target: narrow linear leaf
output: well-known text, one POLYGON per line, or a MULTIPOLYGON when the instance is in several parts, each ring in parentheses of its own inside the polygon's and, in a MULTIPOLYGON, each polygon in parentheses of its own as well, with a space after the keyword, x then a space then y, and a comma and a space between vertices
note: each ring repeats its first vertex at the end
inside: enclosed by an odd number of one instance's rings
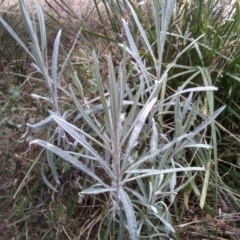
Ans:
POLYGON ((44 169, 44 161, 42 161, 41 168, 41 176, 45 184, 51 189, 56 192, 58 192, 58 190, 50 183, 45 174, 44 169))
POLYGON ((57 34, 57 35, 54 42, 54 46, 52 58, 52 79, 53 81, 55 94, 57 94, 58 77, 57 75, 58 69, 57 65, 58 63, 58 56, 60 41, 61 33, 61 29, 57 34))
POLYGON ((30 145, 35 144, 45 148, 46 149, 54 153, 63 159, 71 164, 76 168, 83 171, 85 173, 93 178, 103 186, 106 188, 110 188, 110 186, 109 186, 102 181, 98 176, 87 167, 83 164, 68 153, 65 151, 45 141, 38 139, 37 139, 30 142, 30 145))
POLYGON ((105 148, 105 146, 103 145, 95 139, 88 134, 83 131, 75 126, 67 122, 67 121, 53 113, 51 115, 54 120, 69 134, 80 144, 94 156, 97 158, 98 162, 109 175, 109 176, 114 177, 114 175, 113 173, 106 162, 104 160, 92 146, 86 140, 86 139, 78 133, 80 132, 91 139, 92 140, 96 142, 103 148, 105 148))
POLYGON ((128 195, 121 186, 120 191, 120 198, 123 205, 124 211, 126 215, 127 221, 127 226, 129 234, 131 240, 136 240, 140 239, 138 237, 137 224, 136 217, 134 211, 133 206, 130 199, 128 195))
POLYGON ((54 179, 57 184, 60 184, 59 177, 59 176, 56 169, 54 162, 54 157, 53 153, 47 150, 46 151, 47 161, 49 166, 51 170, 52 176, 53 174, 54 179))
POLYGON ((157 69, 157 65, 154 54, 152 50, 151 44, 149 42, 149 40, 148 40, 144 30, 135 12, 133 8, 129 2, 128 0, 127 3, 131 11, 133 17, 135 21, 139 31, 140 31, 140 33, 147 47, 147 48, 151 55, 155 65, 156 70, 157 69))
POLYGON ((166 174, 170 173, 179 172, 196 171, 202 171, 206 170, 202 167, 183 167, 181 168, 173 168, 161 170, 151 169, 138 169, 126 171, 126 173, 139 174, 141 175, 135 175, 134 177, 125 179, 121 182, 121 185, 127 184, 126 183, 137 179, 140 178, 148 177, 154 175, 166 174))
POLYGON ((102 193, 115 191, 115 189, 113 188, 95 188, 91 187, 85 190, 80 192, 80 194, 98 194, 102 193))
POLYGON ((202 192, 200 200, 200 207, 203 209, 205 205, 206 198, 208 189, 209 181, 211 169, 211 161, 209 158, 208 163, 206 169, 205 177, 204 180, 203 185, 202 192))
POLYGON ((137 142, 137 140, 148 115, 155 103, 157 99, 158 98, 153 98, 149 103, 145 105, 137 117, 135 121, 135 126, 130 137, 126 150, 124 158, 124 162, 123 165, 124 167, 127 160, 130 155, 132 150, 137 142))
POLYGON ((70 86, 70 90, 72 98, 73 99, 76 106, 81 114, 83 118, 86 122, 104 142, 108 148, 110 148, 109 144, 109 140, 100 130, 92 120, 89 116, 90 112, 90 109, 85 110, 79 102, 74 93, 71 87, 70 86))
POLYGON ((182 119, 184 119, 187 113, 191 108, 191 104, 193 93, 194 92, 190 92, 190 93, 184 104, 184 106, 182 112, 182 119))

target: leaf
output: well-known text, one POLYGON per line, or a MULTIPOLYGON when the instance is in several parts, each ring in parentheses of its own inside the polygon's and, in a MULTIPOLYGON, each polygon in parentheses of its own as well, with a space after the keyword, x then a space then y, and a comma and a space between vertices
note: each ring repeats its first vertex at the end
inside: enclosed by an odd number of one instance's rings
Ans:
MULTIPOLYGON (((109 142, 110 141, 107 137, 107 136, 102 133, 101 131, 96 125, 93 121, 88 115, 91 113, 90 109, 85 110, 79 102, 74 93, 71 87, 70 86, 70 90, 72 98, 78 110, 81 114, 81 116, 90 127, 104 142, 108 149, 110 149, 109 142)), ((73 120, 76 121, 76 119, 73 120)))
MULTIPOLYGON (((159 136, 155 120, 154 119, 153 117, 152 120, 152 131, 150 145, 150 153, 152 153, 156 151, 158 147, 159 136)), ((157 157, 154 157, 152 158, 153 164, 154 165, 156 158, 157 157)))
POLYGON ((193 93, 194 92, 190 92, 190 93, 184 104, 184 105, 181 115, 182 113, 182 119, 184 119, 187 113, 191 108, 191 104, 193 93))
POLYGON ((170 192, 173 192, 173 193, 170 194, 170 198, 172 204, 174 200, 176 194, 174 193, 175 188, 177 181, 177 177, 176 172, 174 172, 171 177, 170 182, 169 186, 170 184, 170 192))
POLYGON ((52 58, 52 78, 54 87, 55 95, 57 94, 58 78, 57 74, 58 68, 58 56, 60 40, 61 34, 61 30, 60 30, 57 35, 54 42, 54 46, 52 58))
POLYGON ((54 179, 57 184, 60 184, 59 177, 59 176, 56 169, 54 162, 54 154, 51 152, 47 150, 46 151, 46 155, 48 164, 51 170, 52 176, 53 174, 54 179))
POLYGON ((43 147, 48 150, 54 153, 60 157, 64 160, 68 162, 73 165, 73 167, 77 168, 77 169, 81 170, 87 174, 98 182, 103 186, 106 188, 111 188, 106 184, 93 172, 87 167, 83 164, 68 153, 65 151, 45 141, 38 139, 37 139, 30 142, 30 145, 35 144, 36 144, 43 147))
POLYGON ((151 45, 148 40, 145 32, 135 12, 133 8, 129 2, 128 0, 127 2, 129 9, 130 7, 131 13, 136 23, 138 29, 140 33, 142 38, 143 38, 144 42, 147 47, 147 48, 151 55, 155 65, 156 70, 157 68, 157 63, 155 59, 155 58, 151 45))
POLYGON ((42 9, 37 0, 34 0, 35 5, 36 7, 38 18, 39 27, 40 31, 41 39, 41 53, 44 58, 46 64, 47 62, 47 39, 46 34, 45 21, 42 9))
POLYGON ((184 193, 183 191, 184 197, 184 203, 186 207, 187 210, 188 208, 189 196, 190 196, 192 189, 191 184, 188 184, 184 189, 184 193))
POLYGON ((195 129, 192 133, 192 136, 194 136, 198 134, 198 133, 204 129, 210 124, 211 124, 216 117, 224 110, 226 106, 224 106, 220 108, 213 113, 213 118, 208 118, 203 122, 196 128, 195 129))
POLYGON ((32 125, 28 123, 27 122, 27 127, 26 131, 22 137, 21 138, 21 139, 25 138, 28 133, 29 129, 30 130, 34 132, 38 132, 41 131, 41 130, 44 126, 48 124, 52 121, 52 117, 50 116, 45 119, 33 125, 32 125))
POLYGON ((140 238, 138 237, 137 224, 136 217, 134 211, 133 206, 130 199, 128 195, 121 186, 120 189, 120 198, 123 205, 124 211, 126 215, 127 223, 128 224, 127 226, 129 234, 131 240, 137 240, 140 238))
POLYGON ((124 158, 123 165, 124 167, 133 149, 137 142, 138 137, 141 132, 142 128, 145 123, 146 119, 148 115, 155 103, 157 99, 155 98, 154 98, 147 104, 146 104, 138 115, 134 123, 134 128, 130 137, 125 153, 124 158))
POLYGON ((141 82, 138 90, 136 94, 135 93, 135 98, 133 103, 132 104, 130 112, 127 117, 127 118, 124 123, 122 131, 121 141, 121 145, 123 145, 131 133, 133 128, 134 128, 137 114, 138 113, 138 109, 139 103, 138 104, 141 95, 144 88, 143 83, 141 82))
POLYGON ((121 183, 121 185, 123 185, 127 182, 128 182, 138 179, 136 178, 141 178, 150 176, 155 175, 165 174, 177 172, 196 171, 204 171, 204 168, 200 167, 184 167, 180 168, 173 168, 160 170, 152 169, 141 169, 129 170, 125 172, 127 173, 131 173, 140 174, 142 175, 138 175, 131 178, 125 178, 121 183))
POLYGON ((211 159, 209 159, 208 162, 205 175, 202 191, 201 197, 200 200, 200 207, 203 209, 204 208, 206 199, 207 193, 209 182, 210 175, 211 169, 211 159))
POLYGON ((111 178, 114 178, 114 175, 108 165, 95 149, 87 142, 85 138, 83 138, 79 132, 90 138, 94 141, 98 143, 101 147, 105 148, 105 146, 100 143, 95 139, 88 134, 83 131, 75 126, 67 122, 67 121, 53 113, 51 115, 54 120, 69 134, 80 144, 92 154, 97 159, 99 163, 106 172, 107 173, 108 173, 111 178))
POLYGON ((91 187, 85 190, 80 192, 80 194, 98 194, 102 193, 115 191, 115 188, 97 188, 91 187))
POLYGON ((41 168, 41 176, 45 184, 51 189, 56 192, 58 192, 58 190, 50 183, 45 174, 44 169, 44 161, 42 161, 41 168))
POLYGON ((104 93, 104 87, 103 89, 102 79, 100 74, 99 65, 96 53, 94 52, 93 51, 94 67, 94 71, 96 79, 98 91, 100 98, 100 99, 103 109, 104 112, 105 126, 108 132, 112 139, 112 137, 113 127, 111 122, 111 118, 109 114, 109 105, 107 101, 106 97, 104 93))
POLYGON ((119 44, 121 45, 119 46, 123 46, 132 56, 136 61, 139 67, 140 67, 140 71, 144 77, 144 78, 149 90, 150 90, 150 86, 148 80, 148 75, 146 69, 146 67, 142 60, 140 56, 136 45, 132 35, 128 26, 128 23, 123 19, 122 18, 123 24, 123 28, 124 26, 125 31, 130 47, 131 50, 124 45, 119 44))
POLYGON ((156 206, 152 205, 151 204, 151 209, 153 214, 158 218, 160 219, 163 224, 164 224, 167 229, 168 230, 174 233, 175 233, 175 231, 171 224, 170 223, 170 215, 165 204, 162 202, 161 202, 164 207, 166 208, 166 211, 163 215, 162 211, 163 212, 160 208, 161 207, 154 205, 156 206), (168 219, 165 219, 166 218, 168 219))

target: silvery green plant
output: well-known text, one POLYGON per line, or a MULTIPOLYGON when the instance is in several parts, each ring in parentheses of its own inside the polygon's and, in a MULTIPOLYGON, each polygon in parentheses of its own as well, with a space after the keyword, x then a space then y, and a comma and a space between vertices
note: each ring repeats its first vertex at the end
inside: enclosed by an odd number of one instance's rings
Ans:
MULTIPOLYGON (((39 96, 32 93, 32 97, 46 101, 51 103, 53 112, 59 115, 58 91, 60 90, 66 94, 69 94, 60 86, 59 82, 66 66, 69 62, 69 58, 76 42, 74 44, 68 55, 66 57, 65 61, 62 66, 61 70, 58 73, 58 59, 60 43, 61 30, 58 32, 54 42, 54 46, 53 50, 52 57, 51 71, 49 73, 49 58, 47 46, 47 40, 44 16, 41 8, 37 0, 30 1, 31 13, 28 12, 25 2, 23 0, 19 0, 19 3, 27 30, 29 34, 30 40, 29 47, 24 43, 9 25, 5 22, 3 18, 0 18, 2 24, 13 37, 17 42, 26 52, 33 60, 32 66, 42 75, 46 82, 49 93, 49 96, 39 96)), ((49 117, 40 122, 33 125, 27 123, 27 130, 23 137, 23 138, 27 135, 29 131, 34 132, 38 132, 45 127, 49 128, 49 124, 53 119, 49 117)), ((51 169, 51 171, 57 184, 60 184, 59 177, 54 164, 54 157, 50 151, 46 151, 46 158, 51 169)), ((63 139, 66 148, 66 140, 64 132, 60 129, 57 134, 58 136, 58 145, 63 139)), ((45 183, 52 189, 56 190, 52 185, 47 179, 43 171, 44 163, 43 163, 41 172, 45 183)), ((79 90, 79 94, 81 94, 81 84, 79 80, 75 74, 74 77, 75 81, 75 85, 79 90)), ((65 112, 62 116, 66 116, 65 112)), ((51 138, 51 142, 55 139, 51 138)))
MULTIPOLYGON (((61 159, 69 163, 86 174, 90 180, 90 184, 83 184, 79 193, 79 205, 83 202, 86 195, 107 195, 109 202, 108 210, 99 223, 98 239, 124 239, 126 232, 131 240, 143 238, 158 239, 169 239, 175 232, 169 210, 169 205, 174 204, 175 195, 188 184, 194 185, 194 178, 198 172, 207 169, 206 183, 209 172, 209 161, 204 162, 202 167, 195 167, 186 162, 182 163, 176 160, 189 148, 200 154, 204 151, 211 154, 211 145, 202 140, 202 131, 213 124, 214 120, 221 112, 223 108, 213 111, 212 104, 213 92, 216 88, 208 85, 200 87, 188 88, 184 85, 177 89, 175 93, 166 98, 166 91, 168 76, 168 72, 183 52, 179 53, 172 63, 161 74, 161 62, 168 25, 174 6, 175 1, 161 1, 161 6, 157 0, 152 0, 152 10, 156 24, 156 43, 158 47, 158 60, 154 61, 155 75, 150 74, 144 60, 140 56, 127 22, 123 18, 123 25, 128 42, 124 44, 119 44, 123 53, 118 69, 115 68, 110 53, 108 57, 108 85, 104 85, 100 71, 98 57, 93 51, 93 68, 99 97, 82 103, 76 96, 71 87, 68 91, 60 87, 60 78, 69 59, 71 52, 67 55, 62 68, 58 73, 58 59, 61 31, 56 36, 52 58, 51 74, 49 73, 45 26, 42 12, 37 0, 33 1, 36 9, 38 22, 34 18, 34 14, 30 17, 24 2, 20 0, 20 4, 31 40, 30 51, 26 46, 11 29, 4 20, 0 20, 9 32, 33 59, 33 65, 43 76, 49 89, 49 97, 40 97, 44 100, 50 101, 53 107, 49 117, 34 125, 27 125, 29 130, 35 131, 44 126, 48 126, 52 121, 57 124, 53 136, 46 140, 37 139, 30 142, 31 145, 35 144, 45 148, 48 163, 55 181, 59 184, 59 178, 55 165, 56 160, 61 159), (71 98, 78 113, 72 122, 67 121, 69 112, 61 112, 58 102, 58 93, 59 89, 71 98), (208 103, 212 106, 209 116, 199 109, 199 99, 195 100, 193 96, 197 92, 206 92, 208 103), (137 73, 138 82, 132 86, 127 72, 127 53, 134 59, 130 64, 137 73), (167 114, 174 118, 173 136, 166 134, 168 127, 164 125, 163 118, 167 114), (178 174, 187 175, 187 180, 178 186, 178 174), (193 129, 196 118, 200 118, 203 122, 193 129), (78 119, 85 123, 82 127, 75 127, 78 119), (72 137, 73 141, 69 142, 65 133, 72 137), (36 23, 39 23, 40 35, 39 37, 36 23), (103 228, 107 229, 104 234, 100 233, 103 228), (161 22, 158 16, 161 9, 161 22), (57 144, 53 140, 57 138, 57 144)), ((145 45, 154 60, 155 59, 147 36, 136 15, 132 6, 128 3, 129 8, 145 45)), ((53 190, 58 191, 47 179, 42 170, 42 175, 45 182, 53 190)), ((81 83, 77 80, 81 97, 84 98, 81 83)), ((197 45, 198 39, 194 39, 188 46, 197 45)), ((202 198, 200 204, 204 205, 206 199, 202 198)))

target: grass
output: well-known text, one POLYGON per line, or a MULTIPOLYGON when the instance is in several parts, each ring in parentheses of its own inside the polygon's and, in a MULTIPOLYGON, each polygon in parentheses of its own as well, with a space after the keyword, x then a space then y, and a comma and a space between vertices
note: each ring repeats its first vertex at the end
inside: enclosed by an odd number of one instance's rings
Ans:
POLYGON ((1 109, 1 114, 11 119, 21 112, 28 116, 21 121, 26 124, 26 129, 13 121, 0 121, 7 126, 8 145, 2 151, 1 171, 5 185, 1 186, 2 196, 0 203, 4 207, 0 227, 6 238, 49 239, 181 239, 186 237, 200 239, 204 237, 231 239, 239 239, 238 224, 239 197, 238 184, 238 146, 239 142, 237 125, 238 117, 238 54, 237 43, 238 21, 237 17, 238 3, 229 7, 216 1, 162 1, 153 1, 148 3, 132 4, 126 1, 95 2, 96 15, 103 30, 93 26, 88 18, 77 16, 71 6, 59 1, 75 19, 76 26, 81 26, 81 32, 58 20, 58 13, 47 19, 37 1, 33 1, 36 15, 33 19, 24 2, 20 1, 22 15, 31 44, 27 46, 25 36, 14 32, 13 23, 8 24, 4 18, 0 18, 4 31, 8 32, 29 57, 33 63, 25 82, 9 88, 10 95, 1 102, 6 107, 1 109), (48 39, 48 31, 53 32, 48 26, 48 21, 55 22, 54 27, 62 26, 62 30, 56 32, 55 37, 48 39), (11 106, 21 110, 11 112, 11 106), (64 39, 71 39, 71 47, 64 39))

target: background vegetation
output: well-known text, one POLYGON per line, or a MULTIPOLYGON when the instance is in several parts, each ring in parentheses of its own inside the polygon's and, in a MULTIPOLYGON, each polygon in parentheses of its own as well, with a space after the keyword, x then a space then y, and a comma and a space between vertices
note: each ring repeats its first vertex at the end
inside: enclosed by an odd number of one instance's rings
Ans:
POLYGON ((239 111, 239 40, 240 22, 239 18, 240 4, 217 0, 177 1, 171 0, 133 1, 73 1, 56 0, 48 2, 28 1, 20 1, 14 5, 2 5, 0 34, 1 50, 0 108, 1 140, 0 230, 2 239, 201 239, 239 239, 239 207, 239 111), (82 6, 82 13, 77 9, 82 6))

